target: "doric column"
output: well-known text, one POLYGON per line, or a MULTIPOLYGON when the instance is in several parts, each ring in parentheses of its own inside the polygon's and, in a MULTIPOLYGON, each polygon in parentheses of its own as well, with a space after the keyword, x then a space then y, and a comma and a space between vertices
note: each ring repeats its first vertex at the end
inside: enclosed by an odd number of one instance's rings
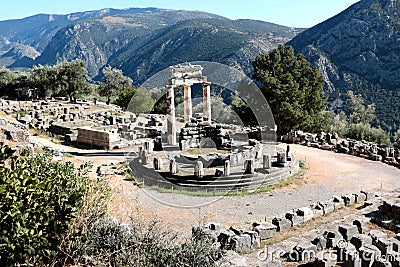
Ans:
POLYGON ((191 86, 189 85, 184 85, 184 123, 189 122, 192 117, 192 105, 191 90, 191 86))
POLYGON ((211 124, 211 104, 210 87, 211 83, 207 82, 206 82, 202 84, 203 90, 203 115, 211 124))
POLYGON ((168 144, 171 145, 176 145, 176 128, 175 109, 174 92, 174 88, 172 85, 168 85, 167 88, 167 136, 168 144))

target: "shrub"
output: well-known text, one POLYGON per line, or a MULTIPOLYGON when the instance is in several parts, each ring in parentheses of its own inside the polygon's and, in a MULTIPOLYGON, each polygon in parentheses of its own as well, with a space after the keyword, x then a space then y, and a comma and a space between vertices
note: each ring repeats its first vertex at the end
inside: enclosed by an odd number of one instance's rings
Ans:
POLYGON ((399 131, 398 129, 394 138, 394 147, 398 148, 399 150, 400 148, 400 128, 399 131))
POLYGON ((177 266, 214 266, 219 254, 218 250, 206 240, 189 239, 179 243, 177 235, 161 230, 157 227, 158 223, 154 222, 143 224, 139 222, 133 222, 128 225, 123 225, 114 220, 103 218, 93 225, 82 239, 75 239, 74 244, 77 254, 75 257, 75 264, 89 266, 177 266))
POLYGON ((382 144, 389 144, 389 137, 387 133, 383 130, 380 128, 376 128, 372 127, 368 124, 362 123, 358 123, 356 124, 350 124, 350 126, 346 134, 346 137, 358 140, 364 140, 372 142, 374 142, 382 144))
POLYGON ((20 156, 7 146, 1 146, 0 151, 0 245, 0 261, 2 265, 29 264, 47 263, 58 249, 62 236, 67 230, 75 215, 84 202, 84 197, 89 187, 89 181, 87 177, 88 164, 81 165, 77 170, 71 162, 52 162, 50 156, 41 154, 34 156, 30 156, 28 151, 21 151, 20 156))

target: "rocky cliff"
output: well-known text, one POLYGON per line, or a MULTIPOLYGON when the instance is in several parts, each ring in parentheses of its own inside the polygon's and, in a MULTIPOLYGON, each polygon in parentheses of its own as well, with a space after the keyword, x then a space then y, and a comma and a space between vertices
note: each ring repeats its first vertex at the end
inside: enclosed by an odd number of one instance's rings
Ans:
POLYGON ((339 107, 348 89, 362 95, 368 104, 375 104, 379 119, 377 123, 388 130, 394 130, 400 123, 400 0, 362 0, 336 16, 301 33, 287 44, 294 47, 296 51, 304 54, 308 60, 318 67, 325 77, 325 91, 329 94, 332 105, 339 107))

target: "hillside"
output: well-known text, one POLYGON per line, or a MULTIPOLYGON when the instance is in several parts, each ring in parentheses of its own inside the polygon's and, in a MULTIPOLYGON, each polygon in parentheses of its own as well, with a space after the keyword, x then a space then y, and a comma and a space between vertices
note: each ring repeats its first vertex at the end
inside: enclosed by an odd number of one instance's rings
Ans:
MULTIPOLYGON (((153 8, 132 8, 119 10, 119 9, 108 9, 74 13, 64 15, 46 14, 40 14, 20 19, 0 21, 0 66, 7 66, 11 64, 16 60, 21 59, 5 56, 3 55, 16 46, 24 45, 28 51, 34 49, 41 53, 45 48, 56 33, 65 26, 93 18, 116 15, 131 14, 136 14, 152 12, 154 13, 162 11, 161 9, 153 8)), ((25 65, 29 63, 32 58, 28 55, 23 61, 25 65)))
POLYGON ((336 16, 301 33, 287 44, 294 47, 296 51, 302 53, 315 65, 320 69, 326 79, 325 90, 329 95, 334 107, 340 107, 345 94, 349 89, 363 95, 366 103, 375 105, 378 117, 377 124, 388 130, 395 130, 400 124, 400 50, 399 42, 400 38, 400 0, 387 1, 379 0, 362 0, 336 16))
POLYGON ((104 66, 111 55, 129 43, 134 43, 138 36, 151 35, 153 31, 172 25, 180 21, 201 17, 202 18, 221 18, 219 16, 203 12, 160 10, 150 11, 144 8, 141 13, 134 9, 135 12, 114 15, 106 14, 85 20, 77 19, 77 22, 70 23, 58 30, 51 38, 39 57, 34 60, 27 57, 21 59, 17 59, 10 67, 30 67, 36 64, 53 64, 61 60, 72 60, 78 58, 85 60, 88 64, 89 73, 92 77, 97 75, 100 68, 104 66))
POLYGON ((191 19, 160 30, 149 36, 144 36, 137 41, 128 45, 110 57, 108 64, 121 69, 138 83, 142 82, 158 71, 175 64, 191 61, 212 61, 222 63, 242 69, 249 75, 252 71, 252 62, 258 53, 267 52, 294 37, 300 30, 260 21, 248 20, 204 19, 191 19))
POLYGON ((214 14, 196 11, 149 9, 137 9, 115 10, 108 9, 65 15, 39 15, 16 21, 0 22, 0 35, 4 38, 3 46, 9 50, 0 57, 0 64, 12 67, 31 67, 38 64, 52 64, 62 60, 72 60, 78 58, 85 60, 88 64, 89 75, 95 78, 99 73, 101 68, 108 64, 122 69, 126 75, 131 76, 137 84, 156 72, 170 65, 187 61, 201 60, 214 61, 224 63, 241 68, 247 73, 251 73, 251 63, 259 52, 266 52, 289 40, 302 30, 260 21, 248 20, 238 20, 234 21, 214 14), (16 46, 27 49, 18 53, 11 53, 16 46), (6 30, 14 25, 16 30, 6 30), (26 22, 30 27, 22 27, 26 22), (34 28, 43 29, 35 32, 34 28), (9 46, 5 45, 8 40, 9 46))

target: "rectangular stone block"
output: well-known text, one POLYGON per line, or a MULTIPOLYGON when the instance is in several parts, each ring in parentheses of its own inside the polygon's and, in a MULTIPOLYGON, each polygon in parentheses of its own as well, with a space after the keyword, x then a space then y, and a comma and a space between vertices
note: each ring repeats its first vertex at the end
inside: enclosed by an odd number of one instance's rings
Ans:
POLYGON ((392 251, 393 243, 388 240, 389 239, 383 238, 379 238, 374 242, 376 247, 380 250, 382 255, 386 255, 388 253, 392 251))
POLYGON ((337 247, 338 243, 343 239, 343 237, 339 231, 333 230, 328 230, 324 232, 323 236, 327 241, 327 248, 333 248, 337 247))
POLYGON ((366 197, 366 201, 369 201, 375 197, 375 193, 374 193, 370 191, 360 191, 360 193, 364 194, 366 197))
POLYGON ((314 213, 313 212, 310 208, 306 207, 301 207, 303 208, 299 208, 296 212, 297 215, 303 217, 304 221, 306 221, 310 220, 314 217, 314 213))
POLYGON ((276 217, 272 220, 272 224, 276 225, 277 227, 277 231, 279 232, 283 230, 287 229, 291 227, 292 223, 291 221, 283 217, 276 217))
POLYGON ((334 210, 338 210, 344 207, 345 207, 345 203, 343 202, 333 202, 334 208, 334 210))
POLYGON ((344 199, 345 206, 349 206, 354 204, 355 202, 355 196, 351 194, 346 195, 342 196, 343 201, 344 199))
POLYGON ((242 253, 250 251, 251 247, 251 239, 250 235, 244 234, 242 235, 235 235, 231 240, 231 247, 235 252, 242 253))
POLYGON ((319 217, 324 215, 324 211, 322 205, 321 206, 317 206, 321 204, 317 204, 315 205, 311 205, 311 210, 313 211, 314 217, 319 217))
POLYGON ((366 220, 361 219, 357 219, 353 221, 353 225, 356 225, 358 229, 358 231, 360 234, 364 234, 368 229, 368 221, 366 220))
POLYGON ((318 251, 319 250, 325 250, 327 247, 327 239, 322 236, 319 236, 315 237, 313 241, 310 242, 315 245, 316 245, 318 251))
POLYGON ((357 234, 353 236, 350 241, 351 243, 352 244, 358 249, 366 245, 372 245, 372 238, 370 236, 363 234, 357 234))
POLYGON ((373 243, 378 242, 376 241, 380 238, 387 239, 387 234, 382 232, 378 230, 372 230, 369 232, 369 236, 373 237, 372 238, 373 243))
POLYGON ((345 240, 348 241, 355 235, 358 234, 358 230, 357 226, 348 224, 350 225, 339 225, 338 230, 342 235, 345 240))
POLYGON ((315 257, 317 253, 317 248, 314 244, 305 242, 301 242, 292 248, 290 253, 288 257, 290 261, 296 262, 303 261, 308 261, 315 257))
POLYGON ((355 202, 357 203, 361 203, 365 201, 366 201, 367 198, 365 194, 361 193, 356 193, 358 194, 353 194, 355 198, 355 202))
POLYGON ((397 239, 392 237, 392 238, 387 239, 392 243, 392 251, 395 252, 400 252, 400 241, 397 239))
POLYGON ((304 217, 300 216, 299 216, 295 213, 286 213, 285 216, 285 218, 289 220, 291 223, 291 225, 292 227, 300 224, 304 222, 304 217))
POLYGON ((324 215, 326 215, 334 211, 335 209, 334 202, 324 202, 326 203, 322 203, 324 212, 324 215))
POLYGON ((257 222, 253 223, 253 229, 258 233, 261 240, 263 240, 271 238, 276 235, 277 231, 277 227, 276 225, 264 222, 257 222))

